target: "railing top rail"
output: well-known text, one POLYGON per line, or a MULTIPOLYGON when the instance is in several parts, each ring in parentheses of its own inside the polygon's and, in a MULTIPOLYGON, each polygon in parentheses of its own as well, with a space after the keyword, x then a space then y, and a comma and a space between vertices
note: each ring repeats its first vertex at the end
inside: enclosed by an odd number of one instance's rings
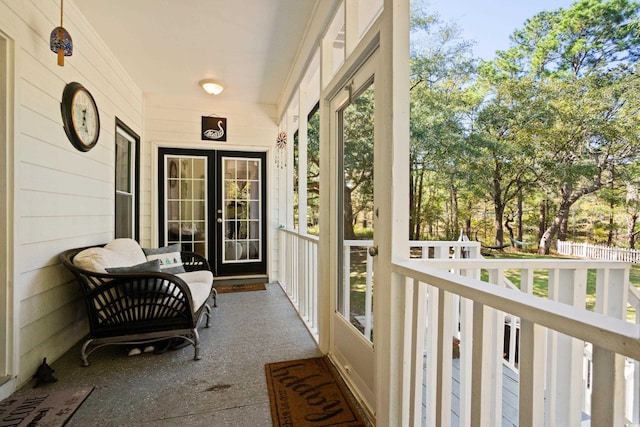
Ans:
POLYGON ((618 319, 582 309, 569 305, 504 288, 464 276, 454 275, 449 272, 426 265, 421 261, 394 262, 391 269, 396 273, 437 287, 444 290, 511 314, 532 322, 591 343, 640 361, 640 326, 618 319))
POLYGON ((422 259, 413 261, 427 264, 430 266, 447 269, 481 268, 483 269, 502 268, 511 269, 528 268, 551 269, 557 268, 566 269, 593 269, 614 268, 631 269, 632 262, 609 260, 605 260, 561 259, 516 259, 502 258, 498 259, 476 258, 466 258, 464 259, 422 259))
POLYGON ((474 241, 432 241, 414 240, 410 240, 409 243, 410 246, 447 246, 451 247, 458 246, 480 246, 480 242, 474 241))
POLYGON ((280 227, 279 230, 286 233, 286 234, 290 234, 307 241, 317 243, 319 242, 319 236, 312 235, 308 234, 302 234, 297 230, 280 227))
MULTIPOLYGON (((409 240, 409 246, 412 247, 479 247, 481 242, 471 241, 427 241, 409 240)), ((344 240, 344 246, 360 246, 373 245, 373 240, 369 239, 355 239, 353 240, 344 240)))

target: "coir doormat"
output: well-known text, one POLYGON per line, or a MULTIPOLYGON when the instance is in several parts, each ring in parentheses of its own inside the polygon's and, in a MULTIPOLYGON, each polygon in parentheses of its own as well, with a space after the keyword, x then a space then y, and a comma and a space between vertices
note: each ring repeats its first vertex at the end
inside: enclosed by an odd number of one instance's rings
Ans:
POLYGON ((250 283, 246 284, 228 284, 214 285, 215 289, 216 289, 217 293, 221 293, 242 292, 251 291, 266 290, 266 287, 264 283, 250 283))
POLYGON ((314 358, 266 364, 265 368, 270 399, 273 425, 283 427, 321 426, 346 427, 366 426, 351 399, 345 386, 327 357, 314 358))
POLYGON ((0 402, 0 427, 60 427, 65 425, 73 414, 93 390, 93 386, 83 388, 61 390, 11 397, 0 402))

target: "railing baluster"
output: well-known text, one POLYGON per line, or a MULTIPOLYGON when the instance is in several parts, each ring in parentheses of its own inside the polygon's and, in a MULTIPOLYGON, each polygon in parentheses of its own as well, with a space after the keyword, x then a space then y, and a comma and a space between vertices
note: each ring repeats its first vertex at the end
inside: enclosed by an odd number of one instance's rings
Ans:
POLYGON ((460 426, 469 426, 473 415, 471 407, 472 396, 472 370, 473 358, 472 345, 473 323, 473 301, 460 297, 461 310, 460 319, 460 373, 459 377, 460 399, 460 426))
POLYGON ((438 360, 436 356, 438 339, 438 317, 439 295, 438 288, 430 286, 427 289, 428 294, 427 303, 427 325, 424 353, 426 355, 426 373, 425 380, 426 392, 425 403, 426 407, 425 424, 428 426, 436 426, 436 414, 438 410, 436 403, 436 399, 438 394, 437 383, 438 360))
POLYGON ((343 314, 350 322, 350 296, 351 280, 350 276, 351 262, 351 246, 345 244, 343 249, 344 257, 343 275, 342 294, 342 306, 343 314))
MULTIPOLYGON (((548 380, 552 385, 548 390, 547 397, 548 403, 547 407, 548 425, 571 426, 580 424, 583 395, 583 387, 574 387, 582 382, 582 375, 584 351, 584 342, 562 334, 551 332, 549 336, 551 350, 548 360, 552 368, 549 373, 548 380)), ((587 272, 583 269, 578 270, 568 269, 554 269, 549 272, 549 298, 570 305, 584 308, 585 301, 587 272)))
POLYGON ((544 328, 529 321, 521 320, 520 339, 519 380, 519 427, 536 427, 544 425, 544 377, 539 373, 544 371, 545 361, 544 357, 545 353, 545 344, 546 336, 544 328))
POLYGON ((591 426, 624 426, 624 357, 604 348, 594 345, 593 350, 593 395, 599 397, 592 399, 591 416, 591 426))
POLYGON ((495 330, 492 319, 496 311, 481 303, 473 302, 473 350, 474 356, 472 366, 472 394, 471 411, 473 415, 471 422, 471 427, 486 427, 500 425, 497 421, 494 409, 495 401, 495 384, 492 380, 494 369, 494 361, 496 357, 492 343, 495 330))
POLYGON ((437 328, 438 332, 436 357, 437 359, 437 372, 436 425, 441 426, 447 426, 451 425, 451 406, 452 376, 451 351, 452 309, 452 294, 441 289, 437 291, 439 293, 438 314, 438 323, 437 328))
POLYGON ((364 334, 367 339, 372 340, 372 335, 371 335, 373 324, 372 312, 373 296, 373 257, 366 250, 366 277, 365 300, 365 317, 364 334))
POLYGON ((424 346, 425 338, 427 309, 425 303, 427 298, 426 293, 426 285, 416 280, 407 280, 406 299, 406 305, 408 309, 406 315, 408 317, 405 322, 405 326, 409 327, 406 333, 410 335, 410 340, 404 342, 410 342, 411 350, 409 354, 410 360, 405 360, 406 365, 411 366, 410 373, 411 377, 404 383, 408 382, 411 390, 408 401, 411 424, 417 426, 421 425, 423 416, 422 409, 424 362, 424 346))

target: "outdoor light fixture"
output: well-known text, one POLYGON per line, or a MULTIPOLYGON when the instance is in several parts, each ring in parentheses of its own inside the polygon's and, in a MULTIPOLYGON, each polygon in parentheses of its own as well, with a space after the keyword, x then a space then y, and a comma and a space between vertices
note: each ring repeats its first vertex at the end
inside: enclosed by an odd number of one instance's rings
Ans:
POLYGON ((222 83, 216 80, 210 79, 204 79, 206 80, 201 80, 199 83, 200 85, 208 94, 213 95, 217 95, 221 93, 224 89, 222 83))

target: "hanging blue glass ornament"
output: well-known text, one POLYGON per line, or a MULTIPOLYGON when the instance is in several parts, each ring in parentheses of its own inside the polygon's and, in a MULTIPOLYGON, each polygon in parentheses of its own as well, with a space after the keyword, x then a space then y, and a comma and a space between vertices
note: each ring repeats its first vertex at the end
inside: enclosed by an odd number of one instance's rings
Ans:
POLYGON ((71 56, 73 52, 73 44, 71 36, 63 26, 63 0, 61 0, 60 26, 53 29, 50 36, 50 50, 57 54, 58 58, 57 62, 59 66, 64 66, 64 56, 71 56))

